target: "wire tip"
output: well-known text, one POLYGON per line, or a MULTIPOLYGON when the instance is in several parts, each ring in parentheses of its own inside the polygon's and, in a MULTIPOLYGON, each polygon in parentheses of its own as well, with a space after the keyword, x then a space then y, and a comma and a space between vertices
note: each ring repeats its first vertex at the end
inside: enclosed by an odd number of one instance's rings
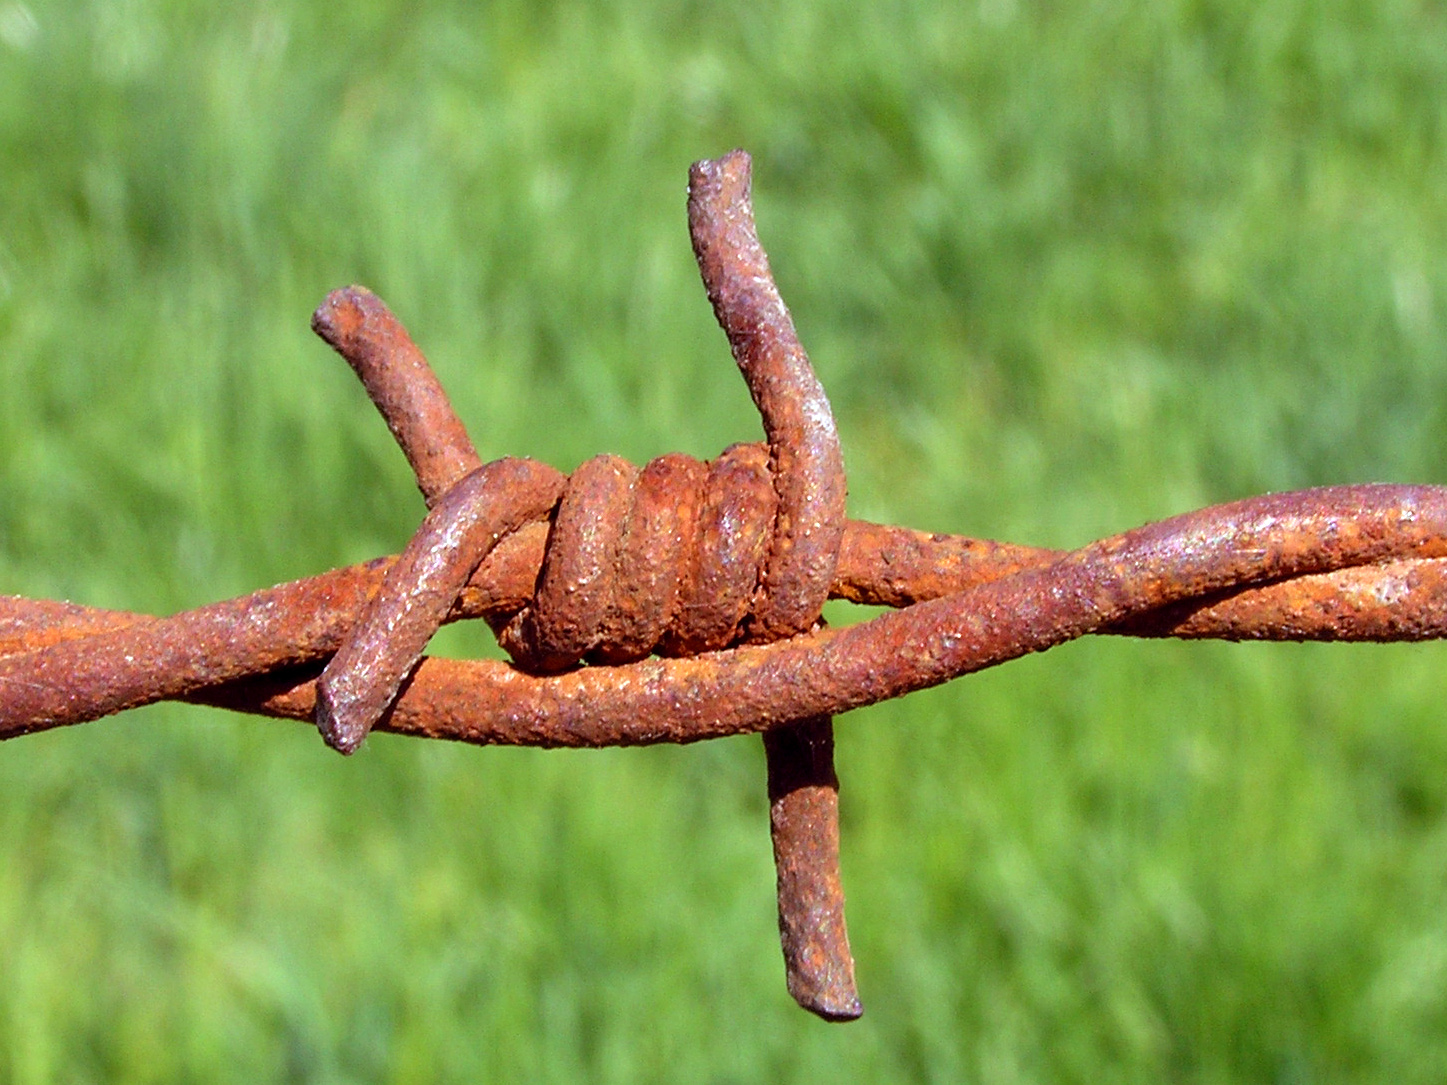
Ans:
POLYGON ((347 712, 344 706, 336 704, 329 683, 322 679, 317 685, 315 721, 322 738, 327 745, 343 755, 355 753, 365 739, 369 730, 365 723, 354 718, 354 714, 347 712))
POLYGON ((314 332, 335 349, 341 350, 343 343, 354 336, 369 314, 384 306, 373 292, 362 286, 353 285, 331 291, 314 312, 311 319, 311 327, 314 332))

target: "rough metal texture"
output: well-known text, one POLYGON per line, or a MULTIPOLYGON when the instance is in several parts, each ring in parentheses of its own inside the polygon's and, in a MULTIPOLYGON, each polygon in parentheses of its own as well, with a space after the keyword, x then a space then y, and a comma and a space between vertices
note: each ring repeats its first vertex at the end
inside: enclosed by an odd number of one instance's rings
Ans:
MULTIPOLYGON (((769 445, 769 473, 778 500, 745 636, 752 643, 766 643, 800 634, 817 626, 835 574, 846 520, 843 458, 830 407, 777 290, 756 231, 750 198, 751 162, 741 150, 716 161, 697 162, 690 171, 688 217, 693 246, 707 293, 760 414, 769 445)), ((777 727, 765 734, 771 834, 777 875, 778 914, 788 991, 800 1005, 829 1020, 850 1020, 862 1014, 844 919, 844 899, 838 853, 838 780, 834 770, 832 717, 818 713, 777 727)))
POLYGON ((1447 636, 1447 487, 1382 485, 1333 487, 1255 498, 1175 517, 1067 553, 845 520, 843 463, 830 409, 775 287, 752 220, 747 154, 696 164, 690 174, 689 226, 706 290, 764 422, 767 444, 735 445, 707 464, 673 453, 639 468, 609 455, 587 462, 569 477, 534 461, 506 459, 483 465, 419 349, 378 298, 357 286, 332 293, 314 315, 312 327, 354 367, 412 465, 430 512, 404 552, 166 618, 0 596, 0 739, 82 722, 168 698, 315 722, 327 743, 352 752, 372 729, 476 743, 581 746, 681 743, 747 732, 763 732, 786 981, 798 1003, 831 1021, 859 1016, 838 865, 838 783, 833 764, 832 715, 939 683, 1090 633, 1232 639, 1408 641, 1447 636), (481 617, 492 625, 513 663, 425 658, 423 648, 442 621, 481 617), (818 613, 827 596, 901 609, 847 629, 823 629, 818 613))

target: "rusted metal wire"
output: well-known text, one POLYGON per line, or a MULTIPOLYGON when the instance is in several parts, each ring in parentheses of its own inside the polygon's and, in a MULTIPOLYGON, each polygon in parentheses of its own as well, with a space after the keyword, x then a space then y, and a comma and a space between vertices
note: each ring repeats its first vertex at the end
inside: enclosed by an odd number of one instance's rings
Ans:
POLYGON ((0 739, 78 723, 168 698, 314 722, 336 750, 353 752, 372 729, 483 744, 594 746, 689 742, 747 732, 763 732, 787 988, 802 1006, 832 1021, 860 1016, 838 867, 838 788, 831 717, 1092 633, 1230 639, 1407 641, 1447 636, 1447 487, 1341 486, 1260 497, 1190 513, 1064 552, 845 520, 843 462, 830 409, 776 289, 753 223, 748 155, 737 152, 692 167, 688 222, 705 289, 763 419, 767 444, 735 445, 708 464, 674 453, 637 468, 614 456, 597 457, 569 476, 522 458, 483 464, 419 349, 379 299, 359 286, 333 292, 315 313, 312 327, 354 367, 412 466, 430 511, 404 552, 164 618, 12 596, 0 598, 0 739), (442 622, 487 619, 512 662, 424 658, 424 646, 442 622), (857 626, 828 630, 818 618, 826 597, 900 608, 857 626))

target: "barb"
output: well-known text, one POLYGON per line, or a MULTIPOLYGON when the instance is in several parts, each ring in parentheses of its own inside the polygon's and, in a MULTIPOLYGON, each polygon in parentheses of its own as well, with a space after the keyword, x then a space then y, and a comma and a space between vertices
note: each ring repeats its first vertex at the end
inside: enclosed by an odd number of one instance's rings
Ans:
MULTIPOLYGON (((830 407, 776 287, 755 227, 750 198, 751 164, 748 155, 738 150, 720 160, 698 162, 691 168, 688 216, 694 250, 708 296, 760 414, 769 443, 769 472, 777 499, 773 525, 745 640, 764 644, 799 634, 817 625, 835 573, 846 520, 843 458, 830 407)), ((838 780, 834 769, 832 716, 820 714, 801 718, 766 733, 764 738, 770 807, 770 826, 777 877, 778 915, 788 991, 801 1006, 829 1020, 850 1020, 862 1014, 847 935, 838 848, 838 780)))
POLYGON ((707 464, 674 453, 637 468, 613 456, 588 461, 568 479, 545 465, 513 458, 483 465, 421 353, 380 299, 356 286, 328 296, 312 326, 353 365, 413 467, 430 512, 404 552, 164 618, 12 596, 0 598, 0 739, 82 722, 167 698, 316 722, 326 742, 349 753, 373 730, 478 743, 578 746, 689 742, 747 732, 764 732, 786 984, 801 1005, 832 1021, 860 1015, 843 913, 831 716, 1092 634, 1238 639, 1403 641, 1447 637, 1447 487, 1350 485, 1259 497, 1193 512, 1064 552, 845 520, 843 464, 829 406, 773 283, 749 205, 749 158, 740 152, 695 166, 690 177, 689 226, 706 290, 763 419, 767 445, 735 445, 707 464), (467 617, 488 620, 513 662, 435 659, 420 655, 438 624, 467 617), (817 621, 825 596, 900 608, 857 626, 828 630, 817 621))

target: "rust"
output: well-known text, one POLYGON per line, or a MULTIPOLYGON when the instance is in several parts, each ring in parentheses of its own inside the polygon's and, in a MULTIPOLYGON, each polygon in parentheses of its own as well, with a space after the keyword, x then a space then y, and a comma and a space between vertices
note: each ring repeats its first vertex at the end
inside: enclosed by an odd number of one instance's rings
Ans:
MULTIPOLYGON (((746 639, 756 644, 798 635, 817 625, 833 579, 846 521, 843 459, 832 411, 775 284, 757 232, 751 202, 751 159, 741 150, 717 160, 697 162, 690 171, 688 215, 691 238, 705 289, 764 424, 777 503, 746 639)), ((776 867, 778 915, 788 991, 801 1006, 829 1020, 848 1020, 862 1015, 844 917, 844 899, 839 857, 838 782, 834 771, 832 718, 822 714, 783 724, 765 735, 771 834, 776 867)))
POLYGON ((353 753, 396 697, 397 691, 456 602, 464 584, 490 550, 507 534, 530 520, 548 514, 563 488, 564 478, 551 468, 530 461, 503 459, 472 470, 440 497, 400 558, 389 567, 378 590, 318 680, 316 718, 324 741, 342 753, 353 753))
POLYGON ((797 1003, 829 1021, 846 1021, 860 1017, 864 1011, 856 990, 854 962, 849 947, 839 866, 839 783, 834 766, 832 717, 823 714, 764 732, 771 831, 776 867, 779 927, 786 966, 786 986, 797 1003))
MULTIPOLYGON (((650 659, 619 667, 589 667, 542 677, 490 660, 423 660, 383 729, 481 743, 587 746, 692 741, 764 729, 780 717, 749 721, 750 705, 776 703, 799 716, 840 712, 962 675, 1085 633, 1288 640, 1411 641, 1447 637, 1447 489, 1443 487, 1378 485, 1322 488, 1210 507, 1030 565, 997 565, 995 544, 850 521, 833 595, 880 604, 904 592, 919 602, 855 626, 683 659, 650 659), (878 661, 906 651, 905 628, 956 641, 949 659, 899 661, 907 681, 851 690, 850 665, 834 644, 840 637, 878 661), (1063 582, 1093 568, 1118 584, 1118 604, 1045 636, 1042 615, 1063 614, 1063 582), (962 653, 952 614, 994 610, 994 645, 962 653), (1288 565, 1266 552, 1274 514, 1294 504, 1299 515, 1278 522, 1282 532, 1311 544, 1288 565), (895 535, 894 561, 851 561, 852 538, 876 539, 895 535), (1347 547, 1333 546, 1333 522, 1371 523, 1373 531, 1347 547), (1143 535, 1151 540, 1152 564, 1138 561, 1141 545, 1120 549, 1143 535), (906 588, 900 569, 919 574, 919 591, 906 588), (1136 553, 1125 568, 1101 555, 1136 553), (747 686, 774 674, 756 700, 747 686), (911 551, 916 571, 898 559, 911 551)), ((131 707, 223 687, 239 703, 253 678, 319 663, 335 651, 394 560, 388 557, 164 618, 12 596, 0 597, 0 736, 84 722, 131 707)), ((516 549, 501 562, 506 542, 483 562, 449 619, 502 613, 536 574, 540 523, 509 537, 516 549)), ((293 716, 292 701, 274 704, 276 714, 293 716)), ((300 673, 287 688, 307 688, 300 673)))
POLYGON ((764 423, 779 508, 763 582, 763 597, 752 618, 763 634, 755 640, 794 635, 815 623, 832 581, 844 524, 845 485, 842 456, 828 400, 797 338, 791 317, 776 289, 763 248, 758 241, 750 199, 751 166, 748 154, 738 150, 718 160, 697 162, 691 169, 688 208, 691 238, 706 290, 764 423))
MULTIPOLYGON (((835 714, 909 693, 1095 632, 1117 631, 1188 601, 1264 581, 1279 601, 1285 584, 1329 585, 1328 569, 1363 575, 1388 570, 1387 585, 1402 581, 1405 569, 1438 568, 1447 549, 1447 488, 1362 485, 1275 495, 1205 509, 1099 541, 1047 564, 988 581, 844 628, 827 629, 765 645, 745 645, 688 659, 650 659, 618 668, 588 667, 553 676, 530 675, 508 664, 487 660, 423 659, 385 726, 400 733, 481 743, 584 747, 694 741, 760 731, 812 715, 835 714), (1363 528, 1343 546, 1333 527, 1347 508, 1363 528), (1424 559, 1399 561, 1393 557, 1415 552, 1424 559)), ((309 683, 298 680, 258 710, 291 717, 309 712, 309 683)), ((1401 602, 1429 625, 1435 638, 1447 635, 1443 599, 1401 602)), ((1293 622, 1316 614, 1315 605, 1295 611, 1293 622)), ((1343 624, 1354 620, 1345 606, 1332 619, 1343 624)), ((1351 631, 1375 633, 1370 623, 1351 631)))
POLYGON ((436 503, 456 482, 482 464, 461 420, 457 417, 439 380, 405 329, 376 295, 363 287, 352 286, 332 292, 312 315, 312 329, 339 353, 354 370, 411 465, 429 508, 436 503))
POLYGON ((696 547, 686 564, 688 577, 680 588, 678 620, 660 646, 663 655, 693 655, 727 646, 737 639, 763 568, 769 530, 775 514, 776 497, 767 472, 768 452, 758 445, 734 445, 709 464, 703 490, 698 502, 697 538, 711 540, 713 545, 696 547))
MULTIPOLYGON (((518 666, 535 673, 563 672, 596 652, 604 659, 649 651, 632 616, 643 611, 661 619, 675 649, 697 653, 721 649, 742 639, 762 644, 804 632, 816 623, 832 582, 845 523, 843 459, 830 408, 776 288, 755 228, 750 199, 751 161, 738 151, 691 168, 688 207, 690 231, 704 287, 763 420, 769 448, 766 461, 756 446, 734 446, 711 464, 695 504, 703 515, 690 533, 693 552, 678 558, 685 531, 650 530, 642 513, 639 536, 631 537, 640 472, 617 456, 599 456, 577 469, 558 502, 535 596, 500 632, 499 641, 518 666), (643 589, 663 590, 663 582, 620 583, 625 562, 635 574, 659 560, 693 575, 677 586, 675 622, 643 589), (645 549, 626 561, 627 542, 645 549)), ((313 323, 329 332, 344 323, 333 316, 361 311, 367 319, 345 321, 347 334, 329 340, 352 361, 398 439, 433 510, 319 679, 314 713, 324 740, 344 754, 354 751, 385 712, 487 551, 524 520, 521 507, 506 519, 490 506, 505 483, 474 471, 452 486, 452 462, 474 456, 433 378, 414 393, 391 375, 431 371, 400 325, 372 295, 356 289, 329 298, 313 323), (429 411, 452 437, 441 466, 434 463, 412 423, 429 411)), ((778 873, 778 910, 788 989, 805 1008, 834 1020, 860 1015, 843 915, 837 823, 825 833, 819 821, 838 818, 831 719, 813 715, 792 741, 781 735, 764 744, 770 780, 795 782, 771 793, 771 832, 778 873)), ((695 481, 699 473, 678 462, 651 467, 650 480, 670 492, 669 468, 695 481)))
POLYGON ((312 324, 354 367, 412 465, 430 511, 404 552, 163 618, 13 596, 0 597, 0 739, 67 725, 169 698, 316 722, 331 745, 352 751, 371 729, 476 743, 584 746, 685 742, 763 732, 787 987, 800 1004, 831 1021, 859 1016, 839 875, 838 781, 833 762, 832 716, 1091 634, 1230 639, 1403 641, 1447 637, 1447 487, 1382 485, 1332 487, 1254 498, 1188 513, 1066 552, 845 520, 843 463, 829 407, 772 279, 752 218, 747 155, 697 164, 690 175, 689 228, 706 290, 764 422, 766 444, 735 445, 707 464, 675 453, 638 468, 612 456, 591 460, 567 478, 545 465, 510 458, 483 465, 416 344, 376 296, 357 286, 331 294, 312 324), (494 625, 513 662, 435 659, 420 655, 441 622, 480 617, 494 625), (818 613, 826 595, 898 609, 847 629, 822 628, 818 613))

